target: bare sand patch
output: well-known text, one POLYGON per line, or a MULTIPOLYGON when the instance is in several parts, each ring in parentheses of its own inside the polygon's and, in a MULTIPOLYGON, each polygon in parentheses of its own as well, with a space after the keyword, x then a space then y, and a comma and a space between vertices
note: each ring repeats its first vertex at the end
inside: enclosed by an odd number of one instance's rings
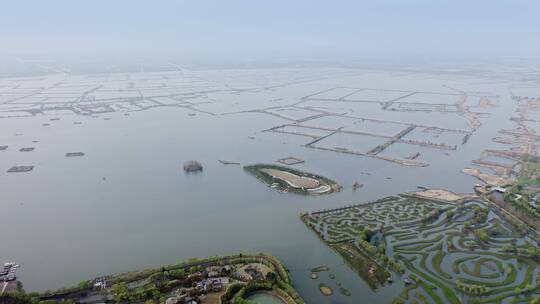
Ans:
POLYGON ((259 170, 274 177, 282 180, 288 183, 291 187, 298 188, 302 188, 309 189, 316 188, 320 186, 320 182, 317 180, 312 178, 300 176, 287 172, 279 170, 267 168, 264 168, 259 170))
POLYGON ((478 169, 466 168, 461 171, 464 173, 473 176, 485 183, 494 186, 501 186, 512 183, 511 179, 483 173, 478 169))
POLYGON ((464 195, 460 195, 446 190, 438 189, 430 189, 422 191, 414 192, 410 193, 418 197, 429 199, 435 199, 447 201, 454 201, 459 200, 465 197, 464 195))

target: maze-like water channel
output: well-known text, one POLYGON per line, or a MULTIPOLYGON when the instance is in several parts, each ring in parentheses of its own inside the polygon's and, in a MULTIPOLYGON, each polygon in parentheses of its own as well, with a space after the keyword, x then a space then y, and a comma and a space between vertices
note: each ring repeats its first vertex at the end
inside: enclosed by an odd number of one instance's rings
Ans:
MULTIPOLYGON (((370 204, 354 206, 346 209, 311 213, 304 217, 307 224, 331 247, 338 248, 344 244, 351 244, 361 254, 367 254, 366 249, 361 243, 367 229, 375 232, 368 241, 377 247, 378 252, 383 251, 390 260, 396 260, 405 267, 403 276, 392 271, 392 277, 404 279, 406 283, 398 302, 403 303, 519 303, 526 302, 539 293, 538 285, 538 277, 540 269, 537 258, 538 249, 529 238, 519 235, 502 219, 482 202, 473 200, 455 204, 421 200, 412 198, 391 198, 370 204)), ((380 258, 374 258, 376 262, 384 264, 380 258)), ((353 253, 349 252, 350 256, 344 258, 352 258, 353 253)))

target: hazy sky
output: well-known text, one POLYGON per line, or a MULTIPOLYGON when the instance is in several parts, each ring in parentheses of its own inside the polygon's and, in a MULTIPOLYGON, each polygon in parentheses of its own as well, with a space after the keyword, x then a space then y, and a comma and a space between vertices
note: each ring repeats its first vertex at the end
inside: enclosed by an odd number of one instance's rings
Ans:
POLYGON ((123 54, 131 56, 156 56, 166 54, 198 54, 202 56, 228 55, 233 56, 249 55, 272 56, 331 54, 382 54, 391 56, 395 54, 437 54, 519 56, 534 56, 540 54, 540 1, 499 0, 450 0, 446 1, 428 0, 319 1, 315 0, 219 0, 167 1, 107 0, 3 0, 0 12, 0 57, 39 57, 70 55, 99 56, 105 54, 123 54))

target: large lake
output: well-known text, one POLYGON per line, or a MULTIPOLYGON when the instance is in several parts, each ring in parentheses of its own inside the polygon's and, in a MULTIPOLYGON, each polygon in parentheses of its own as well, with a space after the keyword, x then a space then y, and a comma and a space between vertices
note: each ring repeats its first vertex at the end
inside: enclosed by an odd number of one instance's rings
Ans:
MULTIPOLYGON (((0 145, 10 146, 4 151, 0 151, 0 224, 0 260, 21 263, 20 277, 26 289, 40 291, 72 284, 100 275, 162 265, 189 258, 240 252, 264 252, 273 254, 285 263, 301 296, 309 303, 329 303, 390 302, 400 291, 403 285, 399 280, 375 293, 299 220, 299 213, 373 200, 389 195, 415 190, 419 186, 443 188, 459 192, 471 192, 476 179, 460 172, 485 149, 502 147, 491 141, 499 129, 514 127, 510 119, 515 108, 508 91, 509 82, 466 76, 355 70, 262 70, 198 71, 188 75, 173 72, 126 75, 111 75, 49 76, 0 80, 0 145), (498 96, 498 107, 478 110, 491 113, 466 144, 451 151, 415 147, 429 167, 408 167, 377 159, 306 148, 306 138, 260 131, 289 122, 277 116, 250 112, 222 115, 227 113, 293 104, 303 97, 335 86, 449 93, 456 94, 456 90, 498 96), (235 165, 222 165, 218 159, 244 163, 270 163, 287 156, 301 157, 306 162, 294 167, 329 177, 345 187, 342 192, 325 196, 313 197, 279 193, 267 187, 235 165), (90 115, 80 115, 56 109, 41 115, 39 103, 57 101, 61 103, 77 100, 82 85, 89 90, 103 84, 106 89, 98 88, 89 103, 109 98, 113 100, 163 91, 172 94, 179 89, 198 110, 211 112, 213 115, 178 106, 141 108, 137 109, 115 107, 113 112, 90 115), (309 278, 309 268, 326 264, 337 278, 329 281, 323 273, 318 281, 309 278), (205 168, 202 173, 186 174, 182 169, 183 161, 199 160, 205 168), (36 116, 8 118, 11 109, 35 109, 36 116), (334 297, 324 297, 317 289, 321 280, 335 288, 334 297), (13 165, 35 165, 34 171, 26 173, 5 173, 13 165), (353 293, 350 297, 340 295, 334 282, 340 282, 353 293), (85 152, 83 157, 65 157, 65 152, 85 152), (364 184, 363 188, 352 191, 354 180, 364 184), (36 147, 32 152, 18 152, 22 147, 36 147), (35 96, 48 90, 47 96, 35 96)), ((324 105, 313 102, 310 106, 331 106, 334 111, 351 111, 359 116, 414 121, 451 128, 469 128, 461 115, 443 113, 381 111, 377 104, 334 102, 324 105)), ((363 145, 347 138, 350 144, 363 145)))

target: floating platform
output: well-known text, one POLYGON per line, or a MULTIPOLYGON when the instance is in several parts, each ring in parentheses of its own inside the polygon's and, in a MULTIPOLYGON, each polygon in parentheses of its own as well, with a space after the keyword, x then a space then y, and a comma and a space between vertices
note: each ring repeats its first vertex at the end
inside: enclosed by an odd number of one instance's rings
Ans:
POLYGON ((69 152, 64 155, 67 157, 80 157, 85 155, 85 153, 83 152, 69 152))
POLYGON ((240 163, 238 162, 223 160, 218 160, 221 164, 228 165, 240 165, 240 163))
POLYGON ((11 173, 29 172, 33 170, 34 166, 13 166, 6 172, 11 173))

